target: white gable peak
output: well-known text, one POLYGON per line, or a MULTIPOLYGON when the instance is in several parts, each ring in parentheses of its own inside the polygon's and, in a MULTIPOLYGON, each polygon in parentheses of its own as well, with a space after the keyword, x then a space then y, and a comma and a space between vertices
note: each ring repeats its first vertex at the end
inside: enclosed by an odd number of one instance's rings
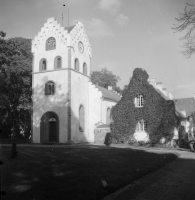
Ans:
POLYGON ((41 27, 41 31, 37 34, 32 42, 32 52, 39 48, 39 47, 43 40, 45 43, 45 41, 49 36, 53 35, 57 38, 58 38, 65 44, 67 41, 67 37, 68 31, 63 27, 53 18, 49 18, 42 28, 41 27))
POLYGON ((83 41, 85 46, 87 49, 88 55, 89 53, 90 58, 92 58, 92 53, 91 46, 89 42, 89 40, 87 36, 86 32, 84 28, 84 26, 81 22, 77 22, 77 23, 70 32, 70 36, 71 40, 70 43, 71 41, 72 46, 74 46, 75 42, 76 44, 81 37, 83 41))

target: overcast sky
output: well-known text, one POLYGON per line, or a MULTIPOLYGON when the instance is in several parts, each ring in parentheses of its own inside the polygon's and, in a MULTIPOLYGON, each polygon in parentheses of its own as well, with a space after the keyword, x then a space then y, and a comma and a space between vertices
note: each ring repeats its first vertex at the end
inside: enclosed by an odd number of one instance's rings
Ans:
POLYGON ((146 70, 150 77, 156 77, 158 82, 163 82, 164 87, 169 91, 174 93, 176 98, 191 97, 195 94, 195 55, 188 59, 184 58, 181 52, 181 43, 179 39, 185 33, 175 33, 171 28, 179 12, 182 12, 187 2, 195 2, 195 0, 102 0, 0 0, 0 29, 7 33, 7 38, 19 36, 26 38, 33 38, 37 35, 41 28, 47 20, 47 18, 54 17, 58 22, 62 23, 62 11, 64 14, 64 26, 68 25, 68 8, 69 10, 69 24, 73 25, 80 21, 84 24, 85 29, 92 47, 92 58, 91 67, 92 71, 106 67, 116 75, 122 79, 118 84, 122 89, 124 85, 128 84, 134 68, 142 68, 146 70))

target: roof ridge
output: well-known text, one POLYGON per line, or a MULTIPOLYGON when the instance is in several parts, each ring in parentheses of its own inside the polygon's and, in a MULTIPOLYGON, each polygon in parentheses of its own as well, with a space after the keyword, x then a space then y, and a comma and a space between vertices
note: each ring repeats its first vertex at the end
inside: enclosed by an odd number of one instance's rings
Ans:
POLYGON ((112 91, 107 89, 107 88, 102 87, 98 85, 95 86, 102 92, 103 97, 116 101, 118 101, 122 98, 121 97, 112 91))

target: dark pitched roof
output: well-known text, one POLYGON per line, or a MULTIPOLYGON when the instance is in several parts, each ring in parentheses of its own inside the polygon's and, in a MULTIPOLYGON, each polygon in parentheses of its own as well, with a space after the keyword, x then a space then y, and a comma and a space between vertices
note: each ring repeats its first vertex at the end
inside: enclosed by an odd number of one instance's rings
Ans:
POLYGON ((186 116, 192 115, 190 114, 195 111, 195 102, 194 98, 182 98, 180 99, 176 99, 174 100, 176 107, 177 110, 182 111, 186 111, 186 116))
POLYGON ((117 102, 120 101, 121 97, 115 94, 114 92, 107 89, 99 86, 97 84, 96 86, 102 93, 104 98, 106 98, 117 102))
POLYGON ((64 29, 68 31, 69 34, 75 26, 75 25, 72 26, 67 27, 64 29))

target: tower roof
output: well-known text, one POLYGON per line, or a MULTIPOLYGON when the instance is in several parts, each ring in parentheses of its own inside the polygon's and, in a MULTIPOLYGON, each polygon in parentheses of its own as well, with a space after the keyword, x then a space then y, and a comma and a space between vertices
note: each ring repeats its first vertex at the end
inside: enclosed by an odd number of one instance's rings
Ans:
POLYGON ((69 34, 73 29, 74 29, 75 25, 67 27, 64 29, 67 30, 69 34))

